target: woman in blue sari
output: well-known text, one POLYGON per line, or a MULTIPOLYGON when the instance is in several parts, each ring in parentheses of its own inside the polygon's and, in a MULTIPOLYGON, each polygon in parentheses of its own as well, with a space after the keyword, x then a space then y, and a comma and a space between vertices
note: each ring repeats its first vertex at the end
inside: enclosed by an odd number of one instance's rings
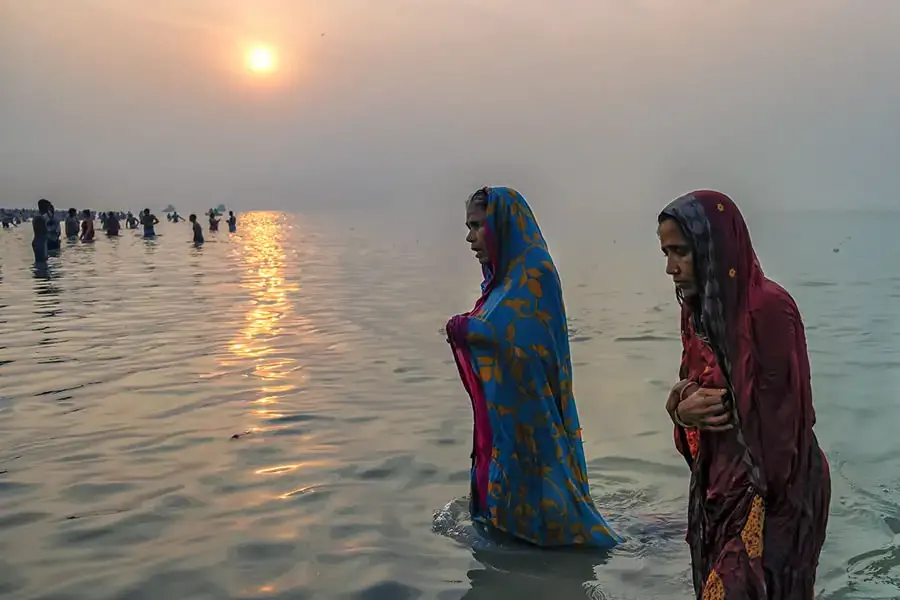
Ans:
POLYGON ((471 397, 475 422, 470 508, 473 520, 539 546, 584 546, 610 548, 621 542, 595 507, 589 489, 579 421, 572 390, 572 375, 566 319, 559 278, 536 220, 524 198, 511 188, 483 188, 472 195, 467 204, 467 240, 481 263, 484 277, 481 296, 471 312, 453 317, 447 325, 447 333, 464 386, 471 397))

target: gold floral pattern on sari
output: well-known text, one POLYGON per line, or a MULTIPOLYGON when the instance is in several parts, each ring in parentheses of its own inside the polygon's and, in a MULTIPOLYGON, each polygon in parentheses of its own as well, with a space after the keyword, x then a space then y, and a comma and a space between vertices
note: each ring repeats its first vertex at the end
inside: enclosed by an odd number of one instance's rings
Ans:
POLYGON ((750 511, 741 533, 741 537, 748 556, 752 559, 760 558, 762 556, 764 547, 763 540, 763 535, 765 516, 765 509, 763 501, 761 497, 757 495, 753 499, 750 511))

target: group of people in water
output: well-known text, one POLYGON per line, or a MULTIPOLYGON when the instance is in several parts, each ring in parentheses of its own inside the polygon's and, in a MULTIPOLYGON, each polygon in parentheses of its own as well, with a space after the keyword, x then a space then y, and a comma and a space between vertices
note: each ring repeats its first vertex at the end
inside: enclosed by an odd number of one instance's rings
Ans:
MULTIPOLYGON (((193 239, 192 240, 194 244, 204 244, 204 240, 202 226, 200 225, 196 214, 191 214, 188 219, 192 226, 193 239)), ((208 221, 209 231, 214 233, 218 231, 218 227, 221 220, 218 215, 218 213, 215 209, 211 209, 208 213, 208 221)), ((237 229, 237 221, 233 211, 229 211, 229 216, 226 222, 230 233, 235 233, 237 229)), ((177 222, 179 216, 175 212, 173 220, 177 222)))
MULTIPOLYGON (((794 300, 782 287, 764 276, 745 222, 736 204, 723 193, 701 190, 677 198, 659 213, 656 225, 661 250, 681 308, 680 323, 682 346, 678 378, 663 406, 674 427, 674 446, 690 468, 687 532, 694 590, 697 600, 812 600, 820 551, 825 539, 831 492, 829 465, 816 439, 809 362, 802 319, 794 300)), ((469 197, 466 208, 467 241, 483 269, 482 291, 473 309, 450 319, 445 329, 463 385, 471 399, 474 416, 470 505, 472 521, 541 547, 577 546, 612 548, 622 542, 591 499, 578 414, 574 398, 567 326, 559 276, 533 212, 522 195, 510 188, 482 188, 469 197)))
MULTIPOLYGON (((24 211, 16 213, 15 219, 3 219, 3 227, 16 226, 22 220, 31 219, 34 234, 32 246, 36 263, 45 263, 49 255, 59 251, 61 244, 61 233, 60 220, 64 222, 65 237, 71 241, 80 241, 84 243, 91 243, 95 240, 94 213, 87 208, 79 213, 75 208, 71 208, 65 213, 59 213, 48 199, 40 199, 36 211, 24 211)), ((155 226, 161 221, 147 207, 136 216, 132 212, 110 211, 97 214, 103 232, 110 237, 119 236, 123 220, 126 229, 136 229, 141 225, 144 238, 152 238, 156 236, 155 226)), ((196 244, 204 243, 203 233, 196 216, 192 214, 189 219, 192 224, 192 241, 196 244)), ((216 210, 209 210, 209 227, 211 232, 218 231, 219 218, 216 210)), ((227 221, 230 233, 236 232, 237 220, 232 210, 227 221)), ((171 223, 185 220, 174 212, 166 215, 171 223)))
MULTIPOLYGON (((672 280, 679 305, 682 348, 677 380, 661 407, 672 421, 674 446, 689 468, 686 541, 689 545, 694 592, 697 600, 812 600, 819 557, 826 535, 831 493, 830 468, 816 437, 809 361, 802 317, 790 293, 764 275, 739 208, 729 197, 716 191, 700 190, 681 196, 660 211, 655 224, 667 274, 672 280)), ((613 548, 623 541, 601 514, 591 497, 579 418, 574 395, 566 315, 558 272, 534 214, 523 196, 509 187, 484 187, 470 196, 466 205, 467 240, 482 268, 481 292, 473 309, 450 319, 445 330, 463 385, 471 400, 474 420, 469 509, 474 522, 537 546, 613 548)), ((42 262, 60 243, 59 217, 50 201, 40 200, 33 222, 35 261, 42 262)), ((90 242, 95 238, 92 212, 70 209, 64 219, 66 238, 90 242)), ((158 220, 147 208, 138 216, 124 215, 126 228, 144 227, 144 236, 153 237, 158 220)), ((101 213, 101 228, 110 236, 118 235, 123 213, 101 213)), ((189 216, 195 244, 205 241, 196 215, 189 216)), ((210 210, 209 230, 218 231, 219 215, 210 210)), ((236 231, 236 219, 232 211, 227 221, 230 232, 236 231)), ((169 221, 184 220, 174 212, 169 221)))

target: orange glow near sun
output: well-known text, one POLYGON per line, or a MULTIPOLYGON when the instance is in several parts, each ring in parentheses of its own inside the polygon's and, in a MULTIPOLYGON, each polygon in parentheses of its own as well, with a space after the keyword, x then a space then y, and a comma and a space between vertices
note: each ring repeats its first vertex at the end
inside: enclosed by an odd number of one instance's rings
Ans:
POLYGON ((257 46, 250 49, 246 56, 247 67, 253 72, 259 74, 266 74, 274 71, 276 67, 276 63, 274 51, 270 48, 263 46, 257 46))

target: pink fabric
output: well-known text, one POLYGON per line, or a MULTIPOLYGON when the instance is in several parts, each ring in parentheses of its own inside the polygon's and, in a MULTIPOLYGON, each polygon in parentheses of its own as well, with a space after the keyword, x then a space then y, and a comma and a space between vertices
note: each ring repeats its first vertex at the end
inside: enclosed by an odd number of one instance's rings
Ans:
POLYGON ((468 350, 463 347, 456 347, 454 352, 459 369, 465 385, 472 398, 474 414, 474 445, 476 476, 476 485, 481 506, 486 506, 489 477, 489 469, 492 451, 492 435, 486 401, 479 377, 474 370, 468 350))
MULTIPOLYGON (((487 506, 487 498, 489 479, 489 470, 492 458, 493 439, 486 399, 479 374, 475 370, 471 354, 466 343, 468 315, 459 315, 452 318, 448 324, 447 331, 459 372, 464 385, 472 400, 474 417, 474 456, 476 475, 476 486, 481 507, 487 506)), ((470 314, 476 313, 482 306, 486 296, 482 296, 470 314)))
POLYGON ((475 369, 472 356, 467 343, 468 319, 479 312, 487 300, 494 283, 494 276, 500 267, 498 251, 493 234, 489 226, 485 223, 485 235, 491 263, 489 267, 483 267, 485 279, 482 285, 482 293, 471 312, 452 317, 447 326, 447 333, 462 381, 472 400, 474 417, 474 436, 473 447, 476 485, 480 506, 486 507, 489 483, 489 471, 492 458, 493 440, 486 397, 483 390, 480 375, 475 369))

